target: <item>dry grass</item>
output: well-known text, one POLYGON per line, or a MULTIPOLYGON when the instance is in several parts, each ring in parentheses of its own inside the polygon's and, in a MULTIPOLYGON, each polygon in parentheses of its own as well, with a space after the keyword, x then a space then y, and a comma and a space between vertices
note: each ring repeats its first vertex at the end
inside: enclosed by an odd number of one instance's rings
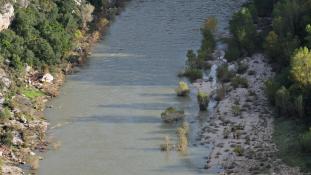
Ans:
POLYGON ((28 158, 28 162, 32 170, 37 170, 39 167, 39 161, 40 161, 39 157, 34 155, 30 155, 29 160, 28 158))

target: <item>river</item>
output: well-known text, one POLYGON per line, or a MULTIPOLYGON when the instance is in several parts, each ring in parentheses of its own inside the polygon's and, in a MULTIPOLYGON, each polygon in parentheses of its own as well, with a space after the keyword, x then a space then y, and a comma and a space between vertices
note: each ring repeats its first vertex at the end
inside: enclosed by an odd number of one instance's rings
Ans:
POLYGON ((190 175, 206 173, 203 167, 208 153, 208 148, 199 145, 196 141, 196 132, 207 116, 206 112, 199 115, 195 97, 195 90, 189 98, 181 99, 176 96, 174 90, 179 80, 176 75, 184 66, 186 53, 188 49, 198 50, 201 39, 200 28, 204 20, 209 16, 217 17, 221 32, 225 31, 229 19, 234 10, 238 9, 240 0, 132 0, 126 6, 125 10, 116 19, 110 27, 102 41, 97 45, 88 62, 81 68, 79 72, 68 77, 59 97, 55 98, 49 105, 54 106, 46 110, 46 115, 53 129, 49 129, 49 137, 58 139, 62 146, 57 150, 51 150, 44 154, 38 174, 47 175, 172 175, 190 175), (160 152, 159 147, 167 134, 175 139, 176 126, 168 126, 161 123, 160 113, 169 106, 186 109, 187 119, 191 125, 190 144, 188 155, 181 155, 175 152, 160 152))

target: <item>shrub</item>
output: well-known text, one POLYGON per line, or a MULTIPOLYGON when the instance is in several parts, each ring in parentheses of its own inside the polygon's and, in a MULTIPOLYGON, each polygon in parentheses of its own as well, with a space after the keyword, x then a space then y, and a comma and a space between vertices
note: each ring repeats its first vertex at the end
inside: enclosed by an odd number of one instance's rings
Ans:
POLYGON ((269 81, 268 79, 265 83, 265 90, 264 88, 265 93, 267 96, 270 102, 270 103, 275 104, 275 95, 278 90, 279 89, 281 85, 275 81, 274 82, 271 78, 269 81))
POLYGON ((6 121, 11 118, 11 113, 9 108, 7 107, 5 107, 1 110, 0 115, 0 120, 2 123, 6 121))
POLYGON ((197 95, 197 99, 199 104, 199 107, 201 111, 206 111, 207 109, 208 104, 209 102, 209 98, 208 94, 203 92, 199 92, 197 95))
POLYGON ((203 76, 203 71, 199 69, 195 68, 187 68, 184 73, 183 75, 186 77, 192 82, 198 79, 201 79, 203 76))
POLYGON ((241 113, 241 109, 239 105, 233 105, 231 108, 232 114, 235 116, 239 116, 241 113))
POLYGON ((295 112, 297 112, 298 116, 301 118, 305 117, 304 116, 304 104, 303 97, 304 96, 300 95, 299 96, 295 98, 294 102, 295 112))
POLYGON ((238 76, 234 76, 236 77, 232 78, 231 82, 233 87, 236 88, 240 87, 243 88, 247 88, 249 86, 248 83, 247 79, 243 77, 238 76))
POLYGON ((305 47, 297 50, 291 60, 291 73, 293 78, 298 84, 302 86, 306 86, 311 85, 311 51, 306 47, 305 47))
POLYGON ((239 63, 237 69, 237 73, 239 74, 243 74, 247 71, 248 67, 249 66, 245 63, 239 63))
POLYGON ((224 99, 226 94, 226 89, 224 85, 221 85, 221 86, 217 88, 216 93, 215 101, 216 99, 216 101, 220 101, 224 99))
POLYGON ((237 60, 238 58, 242 56, 242 54, 239 47, 238 46, 236 42, 235 42, 231 39, 227 42, 228 46, 228 47, 225 53, 225 57, 229 62, 237 60))
POLYGON ((180 84, 179 85, 178 88, 175 89, 175 93, 176 92, 178 96, 183 96, 183 97, 188 95, 190 92, 190 90, 187 83, 182 81, 178 83, 180 84))
POLYGON ((278 89, 275 95, 275 104, 277 108, 280 115, 283 115, 288 116, 288 115, 290 111, 291 106, 290 103, 290 96, 289 91, 285 88, 287 87, 282 86, 279 90, 278 89))
POLYGON ((232 77, 233 77, 233 73, 232 72, 228 70, 228 65, 224 64, 226 65, 222 65, 218 67, 217 72, 217 77, 220 82, 224 83, 229 82, 232 77))
POLYGON ((180 128, 177 128, 178 141, 177 150, 183 153, 186 153, 188 148, 188 138, 187 136, 188 134, 186 129, 182 127, 178 127, 180 128))
POLYGON ((311 129, 310 127, 309 131, 308 131, 303 134, 302 135, 300 139, 300 143, 303 151, 307 153, 311 153, 311 129))
POLYGON ((244 152, 244 148, 243 150, 242 146, 238 145, 234 147, 233 152, 236 153, 237 156, 243 156, 244 152))
POLYGON ((160 145, 160 146, 161 151, 170 151, 174 149, 174 145, 172 144, 169 136, 165 136, 164 143, 160 145))
POLYGON ((1 136, 1 143, 8 146, 12 146, 13 134, 11 130, 10 129, 6 129, 8 130, 5 130, 3 134, 1 136))
POLYGON ((243 7, 240 11, 234 14, 232 19, 230 22, 230 32, 232 33, 233 37, 233 38, 237 44, 239 49, 244 52, 244 53, 249 54, 253 53, 255 49, 256 35, 256 28, 254 24, 252 16, 249 9, 247 7, 243 7))
POLYGON ((166 123, 170 123, 183 119, 185 115, 184 116, 184 111, 179 111, 172 107, 170 107, 165 110, 165 111, 161 113, 161 119, 166 123))
POLYGON ((34 88, 21 88, 20 91, 21 93, 31 100, 34 101, 36 98, 44 95, 44 93, 39 90, 38 90, 34 88))

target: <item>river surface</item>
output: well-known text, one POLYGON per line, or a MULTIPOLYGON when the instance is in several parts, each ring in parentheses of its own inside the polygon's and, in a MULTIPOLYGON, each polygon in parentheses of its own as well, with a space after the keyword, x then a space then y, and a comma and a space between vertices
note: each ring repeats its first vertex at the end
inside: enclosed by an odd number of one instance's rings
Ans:
POLYGON ((53 100, 50 104, 52 108, 46 110, 46 115, 51 124, 49 138, 55 138, 62 144, 58 150, 52 150, 43 155, 44 159, 41 163, 38 173, 44 175, 175 175, 190 175, 206 173, 203 167, 208 155, 208 148, 201 146, 196 141, 196 133, 208 115, 203 113, 199 115, 194 92, 193 91, 190 98, 181 99, 176 96, 174 90, 179 80, 176 75, 184 66, 186 53, 188 49, 198 50, 201 39, 200 28, 204 20, 209 16, 217 16, 220 28, 220 32, 225 31, 228 20, 233 11, 238 8, 240 0, 133 0, 127 4, 126 8, 110 27, 102 41, 98 44, 86 65, 82 67, 78 73, 68 76, 66 84, 62 89, 61 95, 53 100), (167 134, 174 140, 176 136, 176 126, 168 126, 161 123, 160 114, 168 106, 173 106, 185 109, 188 121, 191 125, 190 144, 188 155, 182 155, 175 152, 160 152, 159 145, 164 142, 164 138, 167 134))

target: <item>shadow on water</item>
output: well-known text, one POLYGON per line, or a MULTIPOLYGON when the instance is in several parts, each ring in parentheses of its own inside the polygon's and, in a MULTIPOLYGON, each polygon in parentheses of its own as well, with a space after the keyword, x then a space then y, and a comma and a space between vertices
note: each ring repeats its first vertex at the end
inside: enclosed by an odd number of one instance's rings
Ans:
POLYGON ((132 103, 130 104, 114 104, 102 105, 98 105, 98 107, 107 108, 126 109, 130 109, 147 110, 163 110, 167 107, 173 104, 167 103, 132 103))
POLYGON ((133 124, 139 124, 154 123, 158 123, 161 121, 158 117, 152 116, 130 116, 132 115, 122 116, 114 115, 108 116, 102 115, 104 116, 91 116, 75 117, 77 118, 73 119, 73 122, 84 122, 82 123, 89 122, 100 122, 114 124, 124 123, 133 124))

